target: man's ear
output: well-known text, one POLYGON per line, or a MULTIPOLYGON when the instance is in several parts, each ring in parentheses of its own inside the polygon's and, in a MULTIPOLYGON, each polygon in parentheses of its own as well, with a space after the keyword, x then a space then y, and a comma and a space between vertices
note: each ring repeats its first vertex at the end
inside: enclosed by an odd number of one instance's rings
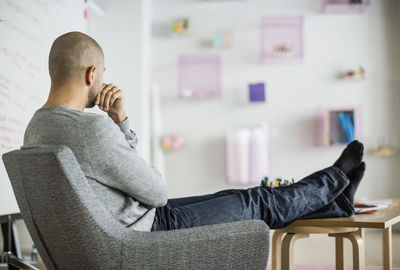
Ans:
POLYGON ((96 66, 93 66, 89 67, 86 71, 85 80, 87 85, 90 86, 92 85, 95 79, 95 74, 96 66))

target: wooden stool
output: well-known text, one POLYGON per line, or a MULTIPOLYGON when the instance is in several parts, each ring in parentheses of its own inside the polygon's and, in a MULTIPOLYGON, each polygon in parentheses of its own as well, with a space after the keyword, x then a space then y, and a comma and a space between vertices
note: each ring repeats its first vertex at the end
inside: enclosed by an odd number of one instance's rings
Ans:
POLYGON ((336 255, 336 270, 345 270, 344 253, 344 237, 351 241, 353 249, 353 269, 358 270, 365 270, 365 250, 363 238, 363 228, 331 227, 322 227, 300 226, 289 226, 274 232, 272 240, 272 270, 293 270, 293 258, 294 244, 297 239, 306 238, 311 234, 327 234, 331 237, 335 237, 336 255))

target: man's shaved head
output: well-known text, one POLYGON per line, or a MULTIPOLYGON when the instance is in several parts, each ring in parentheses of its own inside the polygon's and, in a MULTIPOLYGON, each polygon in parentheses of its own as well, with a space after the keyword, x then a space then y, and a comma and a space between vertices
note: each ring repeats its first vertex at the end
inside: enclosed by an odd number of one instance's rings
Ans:
POLYGON ((54 41, 49 54, 49 71, 51 79, 51 88, 55 92, 60 93, 57 89, 64 89, 63 92, 71 95, 72 86, 78 87, 82 87, 82 91, 87 90, 83 93, 87 94, 87 102, 86 107, 94 107, 95 97, 99 92, 103 83, 104 61, 104 55, 101 47, 94 39, 83 33, 79 32, 70 32, 60 36, 54 41))
POLYGON ((53 85, 59 85, 63 83, 84 78, 84 74, 89 67, 94 66, 98 69, 104 65, 104 57, 102 49, 98 43, 94 39, 83 33, 79 32, 69 32, 58 37, 53 44, 49 56, 49 71, 51 79, 53 85))

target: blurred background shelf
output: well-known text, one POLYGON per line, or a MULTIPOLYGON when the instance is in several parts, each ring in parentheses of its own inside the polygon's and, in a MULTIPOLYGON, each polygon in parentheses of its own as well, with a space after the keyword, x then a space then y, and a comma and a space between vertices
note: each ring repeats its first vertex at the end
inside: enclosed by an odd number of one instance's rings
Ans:
POLYGON ((289 16, 287 17, 266 17, 262 18, 261 29, 261 59, 264 64, 280 64, 301 62, 303 58, 303 16, 289 16))
POLYGON ((370 4, 370 0, 324 0, 323 5, 322 12, 325 13, 342 14, 346 14, 363 13, 365 10, 370 4))
POLYGON ((180 55, 179 58, 178 69, 179 77, 178 81, 179 97, 183 98, 198 99, 208 99, 219 98, 221 95, 221 83, 220 79, 221 67, 220 55, 210 54, 194 54, 192 55, 180 55))

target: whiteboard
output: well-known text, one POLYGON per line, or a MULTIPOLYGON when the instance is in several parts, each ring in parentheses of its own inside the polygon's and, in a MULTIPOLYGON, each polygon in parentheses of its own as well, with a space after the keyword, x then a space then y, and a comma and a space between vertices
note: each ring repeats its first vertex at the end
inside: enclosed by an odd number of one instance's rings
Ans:
MULTIPOLYGON (((86 32, 86 20, 84 16, 85 5, 83 0, 0 0, 0 155, 11 150, 19 149, 23 142, 23 135, 26 127, 34 112, 45 103, 50 87, 50 79, 48 73, 48 56, 52 42, 57 36, 70 31, 77 31, 86 32)), ((0 162, 0 215, 20 212, 18 207, 3 162, 0 162)))

